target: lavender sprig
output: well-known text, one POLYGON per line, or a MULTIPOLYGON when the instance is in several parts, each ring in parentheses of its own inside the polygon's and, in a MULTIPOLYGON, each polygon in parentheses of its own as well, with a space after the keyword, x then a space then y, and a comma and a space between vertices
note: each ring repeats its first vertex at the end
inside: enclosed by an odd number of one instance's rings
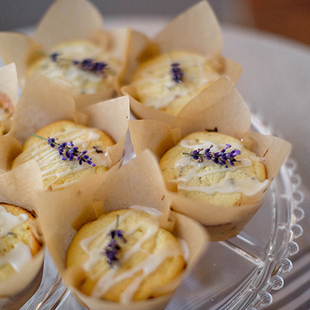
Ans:
POLYGON ((38 135, 32 133, 30 134, 34 136, 47 141, 47 142, 51 147, 55 148, 57 147, 60 157, 61 155, 62 160, 67 160, 71 161, 75 159, 79 162, 80 166, 84 162, 92 166, 97 166, 92 162, 92 158, 90 158, 87 154, 86 156, 87 150, 85 150, 81 152, 78 150, 78 147, 75 147, 72 141, 68 142, 70 143, 64 142, 60 144, 55 141, 59 139, 53 138, 49 138, 47 139, 38 135))
POLYGON ((180 67, 180 63, 171 63, 171 68, 170 72, 172 76, 172 80, 177 83, 183 83, 183 76, 184 74, 181 68, 180 67))
POLYGON ((203 151, 202 147, 196 150, 190 152, 192 153, 182 153, 185 155, 191 156, 193 159, 198 161, 199 162, 203 162, 204 158, 208 160, 212 160, 215 163, 220 165, 224 165, 227 169, 229 164, 234 167, 234 162, 240 162, 236 160, 235 157, 236 156, 241 154, 240 150, 235 149, 230 152, 226 152, 227 149, 231 147, 231 145, 227 143, 225 148, 224 148, 219 152, 212 152, 210 151, 213 146, 214 145, 212 145, 203 152, 203 151))
POLYGON ((107 69, 108 64, 104 62, 97 62, 93 59, 85 59, 81 61, 75 60, 71 60, 66 58, 60 57, 60 53, 55 52, 49 55, 50 59, 54 62, 59 63, 63 62, 67 62, 71 63, 81 69, 81 70, 90 72, 96 74, 100 75, 102 78, 106 78, 106 74, 105 69, 107 69))
POLYGON ((111 268, 117 263, 119 262, 118 253, 121 249, 121 247, 116 238, 119 238, 122 242, 126 243, 127 241, 124 236, 124 232, 123 231, 118 229, 119 219, 119 215, 117 215, 116 223, 116 227, 115 230, 111 230, 108 235, 110 239, 109 243, 106 247, 104 251, 104 253, 107 257, 107 261, 111 268))

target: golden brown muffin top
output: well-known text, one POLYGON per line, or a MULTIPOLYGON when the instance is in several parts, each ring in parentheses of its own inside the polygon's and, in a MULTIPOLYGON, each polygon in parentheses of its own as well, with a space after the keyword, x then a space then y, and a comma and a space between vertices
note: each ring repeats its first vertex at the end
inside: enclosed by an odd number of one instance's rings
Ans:
POLYGON ((134 300, 148 299, 162 295, 163 287, 167 286, 181 273, 185 266, 180 245, 175 237, 168 231, 159 227, 156 217, 142 211, 134 210, 118 210, 102 216, 98 220, 86 224, 77 233, 72 241, 67 254, 67 267, 82 267, 85 272, 79 288, 84 293, 91 296, 125 303, 134 300), (117 214, 119 218, 119 223, 117 229, 122 231, 126 241, 116 239, 121 249, 117 254, 119 260, 112 265, 107 258, 106 250, 111 240, 109 232, 116 228, 117 214))
POLYGON ((80 163, 76 158, 71 161, 67 160, 63 160, 59 153, 57 146, 53 148, 44 140, 34 136, 30 136, 24 144, 23 149, 25 150, 14 160, 13 167, 14 167, 30 160, 35 159, 40 166, 43 180, 44 188, 60 189, 79 179, 88 174, 95 173, 100 173, 108 170, 107 163, 107 148, 114 145, 114 142, 109 135, 96 128, 91 128, 69 121, 63 120, 48 125, 36 132, 36 135, 46 138, 57 138, 56 142, 59 144, 72 141, 75 147, 78 147, 80 152, 87 150, 87 154, 95 165, 95 167, 85 162, 80 163))
POLYGON ((164 154, 160 161, 160 165, 166 182, 174 182, 177 186, 178 193, 187 197, 203 202, 207 202, 211 204, 231 206, 242 204, 242 195, 251 196, 267 185, 266 174, 266 170, 261 158, 252 152, 246 149, 239 140, 229 136, 213 132, 201 132, 199 133, 193 133, 187 136, 177 145, 164 154), (204 158, 200 161, 182 153, 190 154, 194 150, 202 149, 199 154, 203 154, 212 145, 210 152, 213 153, 219 152, 226 147, 227 143, 232 146, 225 151, 229 153, 235 150, 239 150, 241 154, 234 157, 237 161, 232 165, 228 163, 227 166, 218 164, 204 158))

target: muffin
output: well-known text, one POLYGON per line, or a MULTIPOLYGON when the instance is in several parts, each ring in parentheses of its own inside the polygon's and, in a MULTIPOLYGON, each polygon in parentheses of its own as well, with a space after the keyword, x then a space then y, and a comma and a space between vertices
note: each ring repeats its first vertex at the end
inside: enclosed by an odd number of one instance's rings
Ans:
POLYGON ((41 170, 44 188, 53 189, 61 189, 69 185, 87 175, 94 173, 102 173, 108 170, 107 159, 107 148, 114 145, 114 142, 109 135, 95 128, 89 128, 70 121, 63 120, 48 125, 39 130, 35 135, 45 138, 45 140, 35 136, 30 136, 23 145, 23 151, 15 160, 13 164, 13 168, 32 159, 36 160, 41 170), (78 156, 70 157, 70 154, 66 154, 66 149, 71 149, 76 146, 80 155, 84 156, 85 161, 78 156), (58 145, 65 143, 68 145, 63 148, 64 152, 60 156, 58 145), (46 140, 49 138, 54 138, 53 148, 46 140), (74 142, 71 147, 70 141, 74 142), (83 153, 87 150, 87 155, 83 153))
POLYGON ((34 219, 31 213, 17 206, 6 204, 1 204, 0 207, 0 281, 3 281, 7 279, 22 268, 38 253, 42 246, 40 242, 36 238, 29 225, 30 221, 34 219))
POLYGON ((31 76, 34 72, 38 72, 51 79, 62 77, 65 77, 77 90, 80 94, 93 94, 104 90, 113 86, 114 77, 119 73, 121 65, 120 61, 99 46, 89 41, 83 40, 70 40, 57 45, 49 51, 49 55, 42 55, 36 58, 36 60, 30 63, 28 70, 28 76, 31 76))
POLYGON ((66 263, 67 267, 81 267, 84 273, 78 289, 86 295, 112 301, 125 303, 133 301, 148 299, 170 293, 164 287, 170 284, 184 269, 186 265, 179 242, 169 231, 159 227, 158 221, 155 216, 143 211, 135 209, 126 209, 111 212, 102 216, 95 221, 87 223, 77 232, 68 249, 66 263), (111 255, 111 249, 115 249, 115 241, 119 249, 111 255))
POLYGON ((177 115, 186 104, 202 90, 211 84, 221 76, 222 66, 221 62, 209 60, 198 54, 182 51, 175 51, 167 54, 163 54, 142 63, 133 74, 130 85, 134 87, 136 91, 138 101, 146 106, 161 110, 171 115, 177 115))
POLYGON ((215 132, 196 132, 187 136, 177 145, 166 152, 160 161, 160 166, 162 170, 165 181, 171 186, 175 186, 178 193, 189 198, 202 202, 207 202, 214 205, 231 206, 241 205, 243 202, 243 196, 251 196, 267 187, 268 183, 265 166, 257 155, 245 148, 238 139, 215 132))

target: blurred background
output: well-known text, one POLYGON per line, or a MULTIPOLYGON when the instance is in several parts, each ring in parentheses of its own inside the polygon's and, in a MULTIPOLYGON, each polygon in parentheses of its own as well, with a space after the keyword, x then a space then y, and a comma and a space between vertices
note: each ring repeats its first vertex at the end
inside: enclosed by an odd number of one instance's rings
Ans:
MULTIPOLYGON (((310 0, 208 0, 213 8, 222 24, 232 24, 254 28, 274 33, 308 44, 310 44, 310 0)), ((106 17, 137 16, 160 16, 166 18, 171 18, 176 16, 180 13, 199 1, 200 0, 171 0, 165 1, 129 0, 91 0, 106 17)), ((7 30, 11 30, 36 24, 54 0, 33 0, 29 1, 21 0, 0 0, 0 7, 1 16, 0 23, 0 31, 7 30)))

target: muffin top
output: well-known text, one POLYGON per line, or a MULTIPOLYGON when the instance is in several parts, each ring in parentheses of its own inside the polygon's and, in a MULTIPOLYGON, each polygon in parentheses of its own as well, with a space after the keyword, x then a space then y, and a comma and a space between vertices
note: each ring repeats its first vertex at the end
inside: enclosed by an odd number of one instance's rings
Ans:
POLYGON ((83 40, 74 40, 61 43, 54 47, 49 53, 49 55, 42 56, 30 65, 28 71, 30 77, 34 72, 38 72, 51 79, 55 78, 64 77, 82 94, 93 94, 106 89, 112 86, 114 78, 118 73, 121 66, 120 61, 108 52, 104 50, 99 46, 89 41, 83 40))
POLYGON ((13 167, 15 167, 30 160, 35 159, 40 167, 42 175, 44 188, 57 189, 61 189, 88 174, 95 173, 101 173, 108 170, 107 163, 107 148, 115 143, 109 135, 95 128, 91 128, 68 121, 63 120, 50 124, 39 130, 36 134, 46 139, 51 138, 56 138, 55 143, 61 144, 73 142, 74 147, 78 147, 79 152, 88 151, 86 155, 90 157, 91 161, 94 165, 79 161, 76 157, 71 160, 63 158, 60 154, 57 146, 52 147, 44 140, 34 136, 30 136, 23 146, 23 152, 14 160, 13 167))
POLYGON ((251 196, 267 186, 268 182, 265 167, 261 159, 254 153, 246 149, 239 140, 229 136, 214 132, 201 132, 188 135, 177 145, 166 152, 159 162, 166 182, 176 184, 178 193, 187 197, 203 202, 207 202, 211 204, 229 206, 240 205, 242 202, 242 195, 251 196), (225 160, 221 163, 222 159, 228 158, 235 159, 231 162, 225 160), (220 163, 215 163, 217 157, 220 163), (224 155, 218 154, 221 150, 224 155))
POLYGON ((34 218, 31 213, 17 206, 6 204, 0 204, 0 282, 6 279, 11 275, 23 268, 41 248, 41 243, 36 238, 29 225, 29 221, 33 220, 34 218))
POLYGON ((145 62, 140 65, 132 76, 131 85, 135 87, 138 97, 137 99, 143 104, 149 107, 162 110, 171 115, 177 115, 184 105, 188 102, 201 91, 220 77, 221 65, 214 61, 208 60, 198 54, 182 51, 175 51, 167 54, 163 54, 145 62))
POLYGON ((159 227, 157 217, 141 210, 127 209, 125 210, 118 210, 102 216, 98 219, 83 226, 74 237, 67 252, 67 267, 82 267, 84 271, 84 276, 78 288, 85 294, 104 299, 123 303, 156 297, 168 293, 166 287, 185 269, 185 263, 178 240, 168 231, 159 227), (115 240, 119 248, 116 259, 111 259, 111 249, 115 240), (111 231, 115 232, 115 239, 111 238, 111 231))

